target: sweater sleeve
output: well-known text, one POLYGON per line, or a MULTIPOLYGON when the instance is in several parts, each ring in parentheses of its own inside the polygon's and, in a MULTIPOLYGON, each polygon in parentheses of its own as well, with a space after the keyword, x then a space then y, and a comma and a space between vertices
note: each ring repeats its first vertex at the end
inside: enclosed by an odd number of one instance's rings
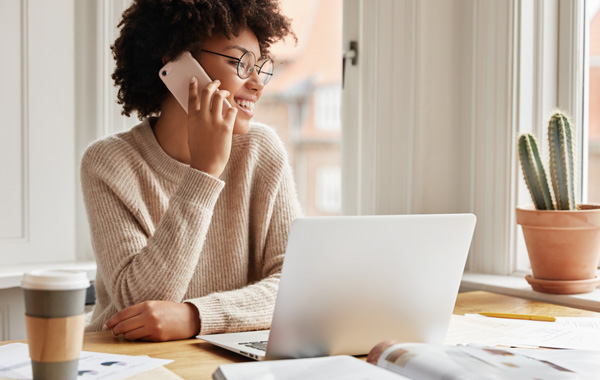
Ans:
POLYGON ((268 205, 263 208, 263 213, 267 215, 261 224, 265 225, 265 236, 255 237, 255 240, 262 242, 255 248, 262 258, 261 279, 242 288, 230 291, 213 293, 203 297, 185 301, 196 306, 199 312, 201 325, 201 334, 208 334, 266 329, 270 328, 287 241, 291 225, 296 218, 301 216, 301 211, 296 192, 293 177, 286 158, 282 164, 276 172, 273 167, 268 168, 262 182, 271 188, 268 205), (277 184, 269 185, 274 179, 278 180, 277 184), (281 174, 276 176, 277 171, 281 174))
POLYGON ((131 180, 132 172, 122 168, 106 168, 102 162, 102 157, 87 152, 82 161, 81 172, 83 194, 90 225, 92 241, 99 271, 103 278, 111 301, 118 310, 147 300, 156 299, 181 302, 186 292, 207 234, 215 204, 224 185, 222 181, 191 168, 186 173, 178 189, 169 202, 168 209, 150 238, 142 226, 143 221, 128 191, 136 186, 131 180))

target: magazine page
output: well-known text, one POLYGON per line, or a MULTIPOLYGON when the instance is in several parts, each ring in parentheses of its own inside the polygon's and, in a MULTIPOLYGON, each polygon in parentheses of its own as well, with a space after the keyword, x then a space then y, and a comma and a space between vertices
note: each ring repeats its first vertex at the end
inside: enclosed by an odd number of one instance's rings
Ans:
POLYGON ((585 374, 579 373, 563 365, 559 365, 543 358, 543 353, 536 352, 537 357, 531 357, 513 350, 495 347, 475 346, 450 346, 416 343, 395 343, 387 341, 377 345, 369 355, 368 361, 388 370, 416 380, 489 380, 506 379, 539 380, 589 379, 585 374))
POLYGON ((299 359, 279 360, 225 364, 221 365, 213 375, 213 380, 267 380, 286 379, 293 380, 308 379, 331 380, 412 380, 373 365, 368 364, 361 360, 351 356, 341 355, 335 356, 299 359))

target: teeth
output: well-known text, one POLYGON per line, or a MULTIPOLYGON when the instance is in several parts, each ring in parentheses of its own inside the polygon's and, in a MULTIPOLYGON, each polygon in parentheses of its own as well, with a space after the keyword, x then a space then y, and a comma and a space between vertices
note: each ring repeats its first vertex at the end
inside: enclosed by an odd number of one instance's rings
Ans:
POLYGON ((240 107, 253 111, 255 103, 250 101, 244 100, 236 100, 237 103, 240 107))

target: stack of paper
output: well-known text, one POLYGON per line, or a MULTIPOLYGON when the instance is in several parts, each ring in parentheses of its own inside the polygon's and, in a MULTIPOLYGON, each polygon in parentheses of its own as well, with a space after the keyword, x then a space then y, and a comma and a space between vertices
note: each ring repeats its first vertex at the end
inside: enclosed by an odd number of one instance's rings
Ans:
POLYGON ((514 319, 492 318, 469 314, 464 316, 453 315, 445 343, 450 345, 476 343, 488 345, 499 345, 513 347, 543 347, 588 350, 600 350, 600 318, 589 318, 577 317, 569 318, 557 317, 555 322, 548 322, 514 319))
MULTIPOLYGON (((153 375, 147 371, 159 368, 173 361, 170 360, 150 358, 145 356, 133 356, 91 352, 82 351, 79 360, 79 375, 83 378, 92 380, 96 379, 115 380, 131 378, 136 375, 143 373, 143 378, 148 379, 153 375)), ((0 346, 0 378, 16 379, 21 380, 29 380, 33 378, 28 345, 21 343, 14 343, 0 346)), ((180 378, 164 368, 163 367, 160 375, 162 379, 180 378)))

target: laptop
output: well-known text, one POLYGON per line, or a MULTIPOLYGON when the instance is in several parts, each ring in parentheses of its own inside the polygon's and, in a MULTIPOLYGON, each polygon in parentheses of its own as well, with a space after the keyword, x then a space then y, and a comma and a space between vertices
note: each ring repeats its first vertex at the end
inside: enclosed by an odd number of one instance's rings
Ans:
POLYGON ((476 217, 472 214, 352 216, 299 218, 293 222, 289 237, 271 326, 271 330, 197 336, 205 341, 257 360, 312 357, 334 355, 365 355, 376 344, 387 339, 410 342, 443 343, 447 332, 475 227, 476 217))

